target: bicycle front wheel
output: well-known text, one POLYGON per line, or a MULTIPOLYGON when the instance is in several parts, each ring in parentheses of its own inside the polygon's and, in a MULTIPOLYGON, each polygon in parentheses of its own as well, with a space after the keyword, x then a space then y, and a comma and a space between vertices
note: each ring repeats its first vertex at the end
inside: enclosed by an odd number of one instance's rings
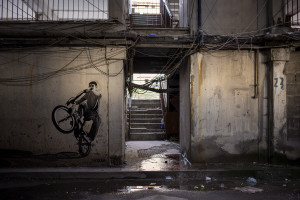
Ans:
POLYGON ((69 108, 65 106, 61 105, 59 105, 54 108, 52 112, 52 120, 54 125, 60 132, 65 133, 70 133, 74 130, 75 126, 75 119, 73 115, 69 112, 69 108))

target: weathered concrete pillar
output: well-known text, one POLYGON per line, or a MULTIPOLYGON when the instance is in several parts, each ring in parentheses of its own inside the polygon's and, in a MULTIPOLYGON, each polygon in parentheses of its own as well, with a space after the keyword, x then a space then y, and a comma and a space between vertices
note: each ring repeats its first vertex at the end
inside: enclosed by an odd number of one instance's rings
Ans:
POLYGON ((204 151, 202 143, 204 130, 202 129, 202 125, 201 121, 204 108, 204 102, 202 98, 203 94, 203 77, 202 72, 203 68, 202 66, 203 58, 203 54, 198 53, 191 55, 190 81, 190 113, 191 117, 190 122, 191 142, 190 140, 191 150, 191 162, 202 162, 205 160, 204 151))
POLYGON ((287 135, 287 117, 286 110, 287 106, 286 95, 286 82, 285 67, 286 63, 289 59, 289 49, 285 48, 275 48, 271 50, 271 57, 272 65, 271 71, 273 82, 272 88, 270 88, 272 92, 271 113, 271 126, 270 128, 274 137, 270 138, 272 141, 274 152, 276 154, 284 154, 285 144, 286 139, 287 135))
POLYGON ((185 155, 189 158, 190 158, 191 146, 191 120, 190 122, 191 115, 190 102, 191 104, 190 95, 190 62, 191 61, 187 60, 183 63, 184 67, 181 68, 180 73, 180 79, 179 77, 180 83, 180 87, 179 85, 180 91, 180 126, 179 124, 180 130, 180 146, 183 153, 185 155))
POLYGON ((108 137, 108 143, 109 165, 121 165, 124 159, 125 143, 125 130, 123 125, 124 119, 124 76, 122 68, 123 68, 123 62, 122 60, 109 65, 109 74, 114 74, 118 76, 109 76, 108 91, 109 96, 108 99, 108 118, 109 122, 108 137))

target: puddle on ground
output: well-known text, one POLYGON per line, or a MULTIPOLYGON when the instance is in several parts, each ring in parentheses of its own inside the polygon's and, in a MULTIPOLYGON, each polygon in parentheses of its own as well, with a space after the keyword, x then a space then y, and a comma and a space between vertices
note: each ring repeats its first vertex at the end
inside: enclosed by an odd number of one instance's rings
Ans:
POLYGON ((163 185, 161 186, 156 186, 150 185, 148 186, 126 186, 123 188, 122 189, 118 189, 117 192, 122 193, 138 192, 140 191, 147 190, 156 190, 163 191, 168 189, 167 187, 163 185))
POLYGON ((181 155, 179 154, 157 154, 153 155, 149 158, 141 161, 140 163, 139 170, 146 171, 169 171, 186 169, 188 167, 186 166, 185 166, 183 161, 181 161, 181 155))
MULTIPOLYGON (((219 181, 215 179, 212 181, 189 180, 181 180, 169 179, 166 176, 164 181, 154 182, 137 186, 135 185, 130 185, 124 186, 119 189, 117 189, 116 193, 124 193, 137 192, 147 190, 155 190, 162 191, 178 189, 180 190, 199 191, 206 191, 227 190, 235 190, 235 188, 239 187, 243 188, 244 186, 248 187, 243 180, 235 180, 219 181)), ((260 188, 264 187, 264 184, 260 184, 255 186, 255 187, 260 188)))

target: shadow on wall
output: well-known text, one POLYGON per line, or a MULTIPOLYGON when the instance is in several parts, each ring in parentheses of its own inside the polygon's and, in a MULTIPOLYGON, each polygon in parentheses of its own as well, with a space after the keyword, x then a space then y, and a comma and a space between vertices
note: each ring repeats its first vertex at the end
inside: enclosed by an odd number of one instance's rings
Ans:
MULTIPOLYGON (((27 167, 34 166, 39 163, 43 166, 55 166, 56 162, 54 161, 74 160, 78 160, 84 158, 77 152, 61 152, 53 154, 43 154, 35 155, 31 152, 30 151, 26 151, 10 149, 0 149, 0 166, 1 168, 6 167, 27 167), (47 163, 49 162, 53 164, 51 164, 47 163)), ((67 163, 65 164, 73 165, 73 164, 67 161, 67 163)), ((100 160, 96 162, 105 162, 100 160)))

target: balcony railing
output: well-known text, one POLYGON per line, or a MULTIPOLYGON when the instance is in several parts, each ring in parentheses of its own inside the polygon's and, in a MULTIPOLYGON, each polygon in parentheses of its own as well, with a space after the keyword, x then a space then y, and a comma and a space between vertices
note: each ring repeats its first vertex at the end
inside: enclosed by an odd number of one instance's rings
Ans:
POLYGON ((299 8, 300 4, 299 0, 286 0, 286 22, 290 24, 292 26, 299 26, 300 24, 300 10, 299 8))
POLYGON ((22 20, 33 21, 64 21, 91 20, 108 20, 108 0, 0 0, 0 16, 2 21, 22 20))

